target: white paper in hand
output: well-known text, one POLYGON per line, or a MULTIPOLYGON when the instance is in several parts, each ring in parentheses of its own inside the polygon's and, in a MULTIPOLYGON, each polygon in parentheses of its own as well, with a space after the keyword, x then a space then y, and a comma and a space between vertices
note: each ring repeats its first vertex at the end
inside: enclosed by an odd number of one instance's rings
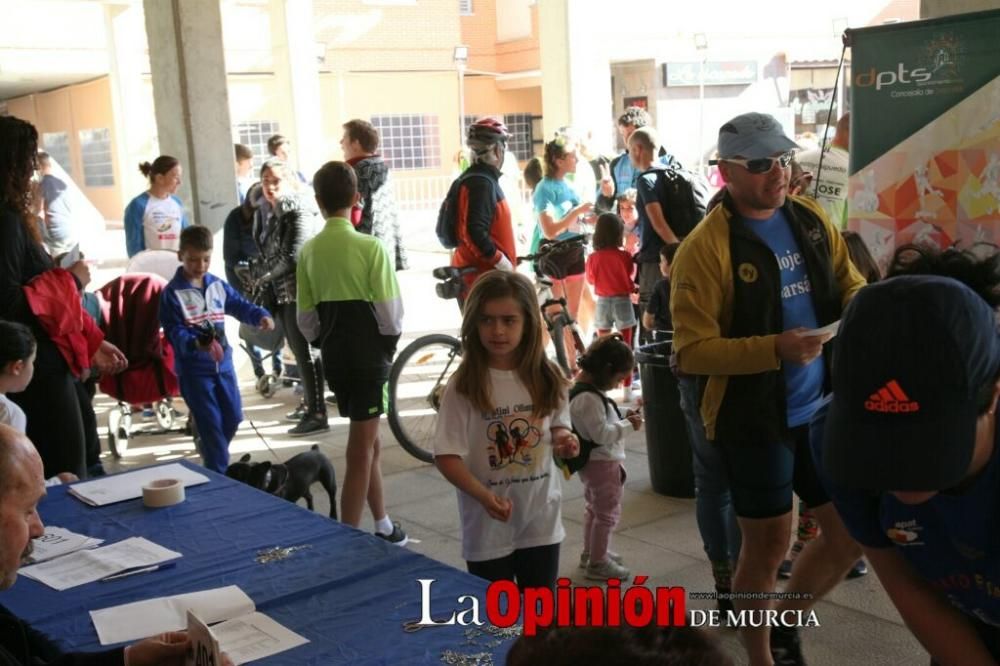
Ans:
POLYGON ((185 662, 186 666, 221 666, 222 662, 219 643, 208 626, 189 610, 187 614, 187 632, 191 647, 185 662))
POLYGON ((838 320, 821 328, 812 329, 806 330, 800 334, 804 337, 819 337, 831 334, 835 337, 839 329, 840 320, 838 320))

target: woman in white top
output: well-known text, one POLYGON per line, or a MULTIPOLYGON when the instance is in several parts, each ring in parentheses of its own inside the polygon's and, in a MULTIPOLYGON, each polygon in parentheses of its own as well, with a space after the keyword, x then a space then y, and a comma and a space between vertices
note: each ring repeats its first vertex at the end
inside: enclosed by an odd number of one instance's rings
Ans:
POLYGON ((151 163, 145 161, 139 165, 140 171, 149 179, 150 185, 149 189, 132 200, 125 209, 124 222, 127 252, 130 257, 144 250, 166 250, 175 251, 179 249, 180 232, 189 225, 181 200, 175 195, 181 183, 182 167, 176 158, 162 154, 151 163))

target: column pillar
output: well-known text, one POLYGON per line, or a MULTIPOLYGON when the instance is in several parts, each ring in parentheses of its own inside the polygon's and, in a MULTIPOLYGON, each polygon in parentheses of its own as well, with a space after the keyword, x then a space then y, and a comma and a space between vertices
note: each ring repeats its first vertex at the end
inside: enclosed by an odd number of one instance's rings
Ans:
POLYGON ((152 133, 147 128, 152 117, 151 108, 144 88, 142 74, 149 67, 140 33, 143 29, 143 18, 138 9, 132 6, 108 4, 104 6, 106 32, 108 37, 111 97, 114 122, 115 180, 122 194, 122 198, 125 203, 148 186, 146 180, 137 168, 138 164, 154 157, 145 154, 145 139, 152 133))
POLYGON ((158 138, 161 154, 168 154, 180 159, 184 177, 179 195, 195 222, 216 231, 221 230, 226 216, 236 203, 233 145, 229 107, 219 0, 143 0, 151 67, 158 138))
POLYGON ((595 31, 594 26, 604 26, 607 18, 600 15, 600 4, 572 2, 568 0, 546 0, 538 3, 540 56, 542 83, 543 129, 546 141, 551 140, 556 129, 562 126, 572 126, 582 131, 590 130, 599 135, 606 134, 613 112, 610 79, 610 66, 604 38, 595 31))
MULTIPOLYGON (((282 110, 281 133, 292 141, 291 166, 301 170, 308 180, 322 164, 331 159, 340 158, 338 150, 336 155, 328 154, 327 138, 323 132, 319 86, 317 45, 313 37, 315 26, 311 0, 270 0, 270 12, 272 45, 277 88, 282 110)), ((338 123, 346 122, 349 118, 341 118, 338 123)))

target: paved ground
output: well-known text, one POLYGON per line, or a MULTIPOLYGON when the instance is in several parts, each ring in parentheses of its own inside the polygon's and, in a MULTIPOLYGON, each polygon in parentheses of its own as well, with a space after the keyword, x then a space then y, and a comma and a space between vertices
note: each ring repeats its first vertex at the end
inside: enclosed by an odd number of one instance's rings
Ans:
MULTIPOLYGON (((649 575, 649 586, 684 586, 690 591, 712 591, 711 573, 697 530, 693 500, 672 499, 655 494, 649 481, 644 433, 639 431, 628 438, 627 482, 622 521, 614 540, 614 549, 621 553, 633 573, 649 575)), ((904 626, 873 575, 843 584, 815 608, 822 627, 805 631, 804 640, 810 664, 816 666, 854 664, 898 664, 927 663, 926 655, 904 626)), ((401 522, 415 542, 409 548, 441 561, 464 569, 460 554, 460 533, 454 489, 431 466, 420 463, 400 448, 382 419, 382 460, 388 509, 392 518, 401 522)), ((256 394, 248 364, 241 371, 246 419, 230 449, 233 459, 249 451, 255 460, 286 459, 316 443, 332 459, 339 476, 343 476, 348 423, 342 419, 330 419, 331 429, 317 438, 295 439, 284 435, 290 424, 282 417, 298 403, 291 389, 285 388, 269 400, 256 394)), ((414 268, 400 275, 407 310, 405 339, 430 331, 453 331, 459 326, 456 305, 435 299, 428 269, 443 262, 443 256, 420 252, 413 256, 414 268)), ((178 433, 137 436, 120 462, 105 453, 103 458, 109 470, 125 469, 182 458, 198 460, 191 440, 178 433)), ((583 490, 576 477, 564 486, 563 515, 567 536, 562 548, 560 573, 583 583, 577 563, 582 541, 583 490)), ((719 637, 740 663, 744 656, 732 631, 718 630, 719 637)), ((114 401, 100 395, 95 403, 102 426, 114 401)), ((318 484, 314 489, 318 511, 325 513, 330 503, 318 484)), ((108 262, 94 278, 97 285, 113 275, 113 264, 108 262)), ((690 607, 711 608, 711 602, 696 601, 690 607)), ((371 531, 371 518, 367 517, 363 528, 371 531)))

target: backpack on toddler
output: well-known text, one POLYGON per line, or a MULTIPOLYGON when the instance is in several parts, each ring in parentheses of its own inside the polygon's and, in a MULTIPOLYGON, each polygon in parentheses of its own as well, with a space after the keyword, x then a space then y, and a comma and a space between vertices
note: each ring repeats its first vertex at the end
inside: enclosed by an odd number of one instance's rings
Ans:
POLYGON ((684 168, 679 163, 675 162, 669 165, 655 164, 644 173, 657 172, 657 179, 665 182, 666 199, 659 201, 670 230, 681 240, 686 237, 705 216, 709 197, 709 188, 706 180, 700 175, 684 168))
POLYGON ((468 178, 477 177, 483 178, 492 184, 494 183, 489 177, 481 173, 466 171, 453 181, 439 209, 436 227, 436 234, 441 245, 446 249, 454 249, 458 247, 459 243, 457 225, 459 188, 468 178))
MULTIPOLYGON (((580 453, 574 458, 562 458, 553 453, 553 457, 556 464, 563 472, 563 476, 567 481, 575 473, 584 467, 589 461, 591 452, 602 445, 583 437, 574 426, 572 431, 580 443, 580 453)), ((607 405, 611 407, 619 419, 623 418, 615 401, 608 397, 596 387, 591 384, 582 382, 575 382, 569 391, 568 400, 572 401, 577 395, 584 393, 594 393, 601 398, 605 406, 605 414, 607 405)))

